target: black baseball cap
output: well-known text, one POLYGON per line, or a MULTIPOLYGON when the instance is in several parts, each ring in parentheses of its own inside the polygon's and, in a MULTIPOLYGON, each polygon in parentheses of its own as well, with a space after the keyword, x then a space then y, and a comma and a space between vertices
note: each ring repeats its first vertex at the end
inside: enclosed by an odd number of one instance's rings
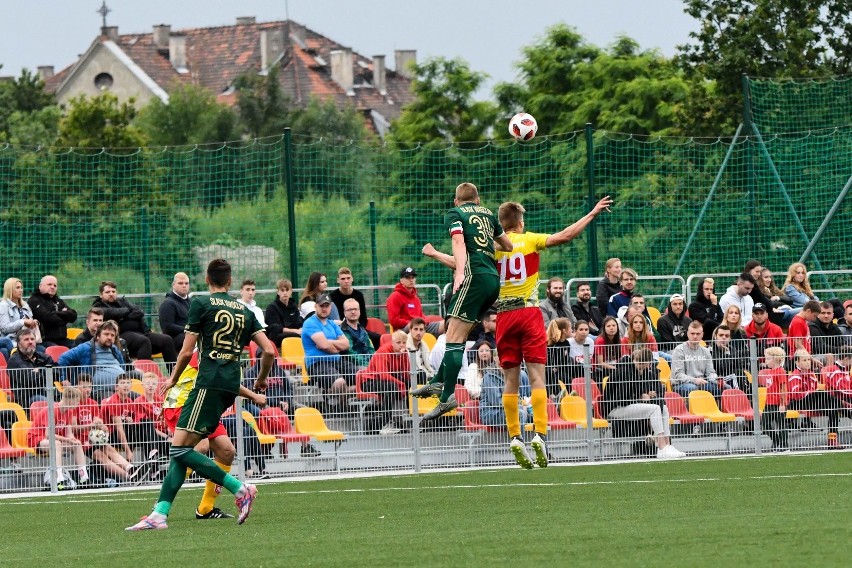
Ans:
POLYGON ((752 312, 756 312, 759 311, 767 313, 767 309, 763 303, 755 303, 752 309, 752 312))
POLYGON ((316 305, 330 304, 332 303, 330 298, 328 294, 323 293, 319 295, 316 301, 316 305))
POLYGON ((415 277, 417 276, 415 269, 412 267, 406 267, 401 270, 400 274, 400 278, 415 277))

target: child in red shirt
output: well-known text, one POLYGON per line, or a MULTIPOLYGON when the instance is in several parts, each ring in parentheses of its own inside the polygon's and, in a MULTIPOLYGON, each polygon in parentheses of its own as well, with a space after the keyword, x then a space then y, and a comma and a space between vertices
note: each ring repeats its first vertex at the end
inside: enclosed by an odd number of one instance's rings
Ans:
POLYGON ((59 402, 55 405, 53 414, 54 422, 54 442, 52 448, 47 429, 49 421, 48 411, 46 407, 36 414, 28 435, 28 446, 36 448, 39 453, 48 454, 52 451, 56 457, 58 472, 57 480, 59 489, 73 488, 73 484, 63 466, 63 457, 65 450, 69 450, 77 467, 79 485, 86 485, 90 479, 86 465, 86 459, 81 441, 74 436, 74 427, 76 423, 76 411, 81 399, 81 393, 79 389, 72 387, 66 387, 59 402))
POLYGON ((785 359, 785 351, 779 347, 769 347, 764 351, 766 368, 759 371, 758 382, 759 386, 767 388, 766 405, 761 415, 761 426, 763 430, 772 440, 772 451, 785 451, 787 447, 788 432, 786 425, 786 417, 788 398, 788 391, 787 387, 788 379, 787 374, 783 367, 785 359))
POLYGON ((794 356, 795 367, 788 377, 790 408, 797 410, 804 410, 818 413, 828 417, 828 447, 833 449, 840 447, 838 440, 839 412, 842 407, 841 402, 824 390, 824 385, 820 385, 814 373, 811 369, 812 363, 811 355, 803 349, 798 349, 794 356))

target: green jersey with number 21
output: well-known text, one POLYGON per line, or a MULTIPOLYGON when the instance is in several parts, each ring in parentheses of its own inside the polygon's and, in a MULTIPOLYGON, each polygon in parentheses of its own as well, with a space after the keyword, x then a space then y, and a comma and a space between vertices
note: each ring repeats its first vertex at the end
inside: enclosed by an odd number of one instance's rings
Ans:
POLYGON ((243 349, 255 334, 264 330, 253 313, 226 293, 219 292, 206 296, 195 296, 190 306, 185 333, 198 335, 199 369, 195 387, 216 390, 222 390, 238 393, 242 375, 240 360, 243 349))

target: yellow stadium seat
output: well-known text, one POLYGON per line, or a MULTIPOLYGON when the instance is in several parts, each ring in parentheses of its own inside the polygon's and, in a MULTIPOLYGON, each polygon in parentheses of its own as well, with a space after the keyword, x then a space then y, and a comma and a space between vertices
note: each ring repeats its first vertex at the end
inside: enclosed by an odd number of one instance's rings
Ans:
POLYGON ((671 375, 671 369, 669 364, 666 360, 661 357, 658 361, 657 367, 659 371, 660 382, 664 384, 666 388, 666 392, 672 392, 671 381, 670 377, 671 375))
POLYGON ((6 391, 0 390, 0 404, 8 402, 7 396, 5 392, 6 391))
POLYGON ((323 416, 317 409, 310 407, 301 407, 296 409, 295 414, 295 429, 299 433, 308 435, 317 440, 322 441, 344 441, 345 435, 343 432, 330 430, 326 425, 323 416))
POLYGON ((137 379, 132 379, 131 391, 141 396, 145 395, 144 394, 144 387, 141 380, 137 379))
POLYGON ((251 425, 261 445, 271 444, 275 444, 277 440, 276 436, 272 434, 266 434, 261 431, 254 416, 248 410, 243 410, 242 415, 243 421, 251 425))
POLYGON ((657 323, 661 316, 661 312, 655 307, 651 306, 647 306, 647 311, 652 325, 656 330, 657 326, 657 323))
POLYGON ((425 332, 422 340, 428 347, 430 351, 433 350, 437 340, 435 336, 428 332, 425 332))
POLYGON ((31 455, 35 455, 35 449, 28 446, 28 434, 33 422, 26 420, 14 422, 11 429, 12 439, 11 443, 13 448, 22 449, 31 455))
MULTIPOLYGON (((767 387, 758 387, 759 403, 759 409, 762 414, 766 404, 767 394, 767 387)), ((796 410, 787 410, 786 415, 786 419, 796 419, 800 418, 800 413, 796 410)))
POLYGON ((67 328, 66 336, 67 338, 68 339, 73 341, 75 339, 83 332, 83 328, 67 328))
POLYGON ((285 337, 282 341, 280 353, 282 360, 295 365, 301 369, 302 379, 302 384, 307 384, 310 380, 306 369, 304 348, 300 337, 285 337))
POLYGON ((27 421, 28 417, 25 411, 19 404, 11 402, 2 402, 0 405, 0 411, 11 411, 15 413, 16 418, 16 422, 27 421))
MULTIPOLYGON (((578 428, 587 428, 586 411, 586 402, 583 398, 573 395, 568 395, 563 398, 560 404, 560 414, 563 419, 567 421, 577 423, 578 428)), ((606 428, 610 425, 607 420, 593 417, 592 428, 606 428)))
POLYGON ((720 411, 712 394, 706 391, 699 390, 695 390, 689 393, 689 412, 697 416, 702 416, 707 420, 714 423, 737 422, 737 417, 731 413, 724 413, 720 411))

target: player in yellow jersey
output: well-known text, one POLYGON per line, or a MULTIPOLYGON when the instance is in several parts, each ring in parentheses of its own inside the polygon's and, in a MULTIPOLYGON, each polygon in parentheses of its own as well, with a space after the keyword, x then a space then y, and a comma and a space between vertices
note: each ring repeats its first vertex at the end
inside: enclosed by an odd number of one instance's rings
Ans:
MULTIPOLYGON (((503 202, 498 211, 498 220, 514 246, 511 252, 496 251, 496 256, 500 280, 496 335, 497 351, 506 379, 503 402, 510 439, 510 449, 521 467, 529 469, 534 466, 522 439, 518 405, 518 393, 521 362, 526 362, 530 380, 535 435, 531 443, 536 456, 536 464, 546 468, 548 463, 546 445, 547 423, 547 397, 544 378, 547 349, 545 330, 542 314, 538 306, 538 289, 540 254, 544 249, 567 243, 576 238, 601 211, 608 211, 613 200, 608 196, 600 200, 590 213, 561 231, 550 235, 524 232, 524 207, 518 202, 503 202)), ((452 268, 454 264, 451 256, 437 251, 428 243, 423 249, 423 253, 452 268)))
MULTIPOLYGON (((163 414, 169 434, 173 435, 184 404, 195 383, 198 372, 198 352, 196 351, 193 355, 187 367, 173 386, 170 381, 163 386, 163 414)), ((221 422, 216 429, 196 446, 195 450, 203 454, 212 449, 214 456, 214 462, 225 471, 229 472, 236 452, 233 444, 221 422)), ((196 510, 196 519, 210 519, 233 518, 231 514, 225 512, 215 506, 215 501, 221 490, 219 486, 212 481, 207 480, 201 502, 196 510)), ((265 406, 266 401, 265 395, 253 392, 245 387, 240 387, 240 395, 251 400, 259 406, 265 406)))

